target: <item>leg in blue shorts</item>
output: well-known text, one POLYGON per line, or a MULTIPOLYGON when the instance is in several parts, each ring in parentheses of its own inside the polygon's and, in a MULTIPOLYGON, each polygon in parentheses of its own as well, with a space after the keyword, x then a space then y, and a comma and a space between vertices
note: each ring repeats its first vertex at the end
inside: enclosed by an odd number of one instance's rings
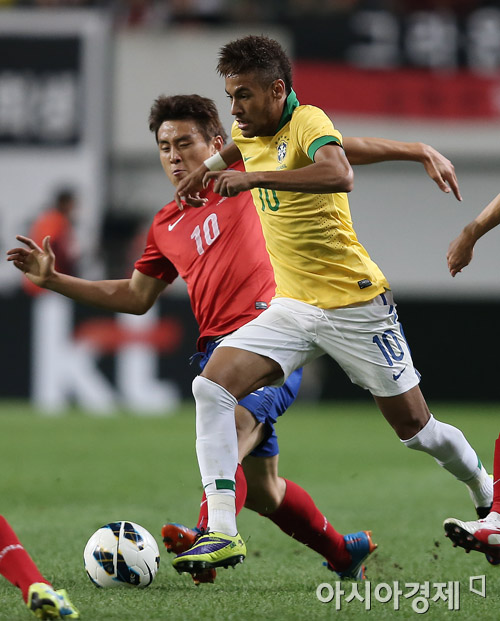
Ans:
MULTIPOLYGON (((235 416, 238 439, 239 465, 236 474, 236 513, 244 506, 270 519, 285 533, 318 552, 325 558, 328 569, 335 571, 342 577, 361 579, 364 575, 363 560, 377 547, 371 542, 370 530, 344 536, 337 532, 317 507, 308 493, 297 484, 278 476, 279 449, 275 427, 277 420, 293 402, 297 396, 302 374, 302 368, 291 374, 285 384, 279 387, 265 387, 251 393, 240 401, 235 408, 235 416)), ((196 529, 189 529, 182 525, 169 523, 163 526, 162 535, 167 550, 179 554, 191 547, 198 533, 204 529, 208 516, 205 496, 201 501, 199 518, 196 529)), ((214 582, 216 569, 206 569, 192 575, 194 582, 214 582)), ((217 346, 217 342, 210 342, 205 353, 195 354, 202 370, 217 346)))

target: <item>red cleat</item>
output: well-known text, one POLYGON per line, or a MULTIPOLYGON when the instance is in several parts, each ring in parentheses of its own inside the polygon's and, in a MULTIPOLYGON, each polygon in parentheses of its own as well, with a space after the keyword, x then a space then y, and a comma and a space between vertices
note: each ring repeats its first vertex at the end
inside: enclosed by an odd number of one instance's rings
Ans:
MULTIPOLYGON (((179 523, 167 523, 162 527, 161 532, 163 542, 168 552, 173 552, 177 555, 189 549, 194 543, 197 538, 202 532, 197 529, 191 529, 179 523)), ((198 586, 202 583, 214 583, 216 576, 216 570, 212 568, 208 568, 192 574, 194 585, 198 586)))
POLYGON ((197 586, 202 583, 214 583, 216 576, 216 569, 212 568, 208 568, 196 573, 191 574, 194 584, 197 586))
POLYGON ((181 524, 175 523, 166 523, 161 530, 162 539, 166 548, 169 553, 174 552, 176 555, 186 551, 193 545, 200 532, 199 530, 191 529, 181 524))

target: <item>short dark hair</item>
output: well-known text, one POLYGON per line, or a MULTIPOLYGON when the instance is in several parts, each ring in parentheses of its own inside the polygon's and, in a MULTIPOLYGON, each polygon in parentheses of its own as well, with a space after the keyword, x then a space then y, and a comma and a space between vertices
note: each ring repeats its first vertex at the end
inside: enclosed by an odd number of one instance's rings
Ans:
POLYGON ((68 187, 64 187, 57 189, 54 195, 54 202, 57 206, 61 205, 66 204, 75 200, 75 191, 68 187))
POLYGON ((290 60, 280 44, 276 41, 265 36, 250 35, 230 42, 221 48, 217 68, 218 73, 224 77, 234 74, 248 73, 255 72, 259 74, 263 83, 267 86, 277 79, 282 79, 285 84, 286 93, 289 94, 292 88, 292 72, 290 60))
POLYGON ((194 120, 205 140, 208 144, 213 137, 220 136, 226 141, 227 135, 220 120, 216 106, 213 100, 194 94, 192 95, 181 95, 169 96, 161 95, 156 99, 151 108, 148 121, 150 131, 154 133, 158 142, 158 131, 163 122, 169 120, 194 120))

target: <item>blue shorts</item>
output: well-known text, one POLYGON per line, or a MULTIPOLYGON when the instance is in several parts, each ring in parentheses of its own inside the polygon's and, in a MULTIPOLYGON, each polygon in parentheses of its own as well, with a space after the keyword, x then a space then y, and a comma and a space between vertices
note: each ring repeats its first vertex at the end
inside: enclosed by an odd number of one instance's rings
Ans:
MULTIPOLYGON (((274 425, 277 420, 296 399, 302 378, 302 367, 293 372, 282 386, 276 387, 263 387, 251 393, 239 401, 239 405, 250 411, 257 421, 265 425, 266 438, 249 454, 255 457, 271 457, 279 454, 278 440, 274 425)), ((205 352, 199 352, 191 357, 191 362, 197 361, 202 372, 220 341, 212 341, 207 344, 205 352)))

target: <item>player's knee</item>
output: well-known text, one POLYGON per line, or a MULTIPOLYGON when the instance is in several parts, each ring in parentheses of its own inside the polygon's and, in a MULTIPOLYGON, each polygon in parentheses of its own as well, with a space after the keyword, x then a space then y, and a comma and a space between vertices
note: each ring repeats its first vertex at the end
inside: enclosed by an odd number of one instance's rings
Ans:
POLYGON ((222 386, 213 381, 199 375, 194 378, 192 385, 192 392, 194 397, 197 402, 209 402, 216 404, 227 395, 231 395, 222 386))
POLYGON ((192 384, 192 392, 194 397, 196 398, 200 398, 204 393, 205 383, 205 379, 198 375, 193 379, 192 384))
POLYGON ((282 500, 280 491, 277 484, 269 484, 253 489, 250 486, 247 491, 247 495, 245 505, 246 508, 264 515, 270 514, 277 510, 282 500))
POLYGON ((271 496, 247 497, 245 504, 245 508, 246 508, 263 515, 267 515, 275 512, 279 506, 276 498, 271 496))
POLYGON ((415 436, 423 429, 425 425, 422 421, 416 420, 406 421, 393 425, 393 427, 400 440, 407 440, 415 436))

